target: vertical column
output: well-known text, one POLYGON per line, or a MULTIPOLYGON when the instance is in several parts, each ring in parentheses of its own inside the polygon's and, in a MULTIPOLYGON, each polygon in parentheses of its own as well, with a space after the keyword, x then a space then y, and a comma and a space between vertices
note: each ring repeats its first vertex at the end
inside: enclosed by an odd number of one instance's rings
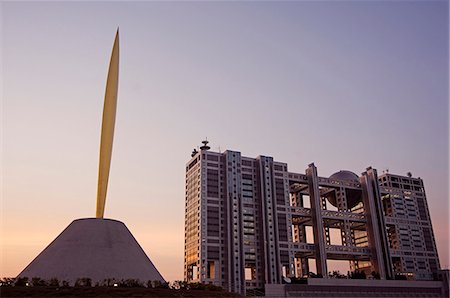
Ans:
POLYGON ((201 198, 201 174, 202 176, 201 167, 200 154, 196 154, 186 165, 186 182, 185 205, 185 255, 184 259, 185 267, 185 281, 200 281, 201 275, 199 269, 201 265, 200 258, 201 253, 200 238, 201 225, 200 220, 200 206, 199 201, 201 198))
POLYGON ((339 211, 344 211, 344 212, 348 210, 347 203, 347 201, 344 187, 340 187, 336 192, 336 197, 337 207, 339 211))
POLYGON ((426 197, 426 194, 423 181, 422 179, 418 178, 421 191, 420 198, 416 197, 417 206, 418 208, 419 218, 422 220, 426 220, 427 224, 422 226, 422 236, 424 240, 426 249, 429 252, 433 252, 434 256, 429 258, 430 271, 436 274, 440 269, 440 265, 437 248, 430 215, 426 197))
POLYGON ((328 275, 327 272, 325 240, 324 232, 324 228, 322 216, 321 200, 318 181, 317 169, 313 163, 311 163, 306 170, 306 174, 308 178, 308 182, 311 205, 312 216, 313 226, 313 230, 315 245, 316 265, 317 269, 317 273, 322 275, 325 279, 328 275))
POLYGON ((199 231, 200 236, 199 245, 199 256, 200 254, 199 266, 200 282, 204 282, 207 276, 208 267, 207 260, 207 247, 206 249, 207 241, 207 187, 206 189, 207 183, 207 164, 206 159, 205 150, 201 150, 200 167, 200 185, 199 183, 200 192, 199 203, 200 201, 199 212, 199 224, 200 222, 199 231))
MULTIPOLYGON (((341 233, 342 245, 349 246, 353 245, 352 240, 353 239, 351 233, 351 225, 349 220, 348 219, 344 219, 343 223, 341 225, 341 233)), ((344 212, 348 211, 347 199, 346 196, 345 189, 344 187, 340 187, 336 192, 336 197, 337 207, 339 211, 344 212)))
POLYGON ((352 246, 354 245, 353 240, 351 233, 351 224, 349 220, 344 220, 343 224, 341 227, 341 232, 342 244, 346 246, 352 246))
MULTIPOLYGON (((290 209, 290 198, 289 191, 290 187, 289 182, 287 168, 287 164, 281 163, 275 163, 273 168, 274 170, 274 178, 279 177, 275 179, 276 212, 277 214, 277 225, 276 229, 278 232, 277 239, 280 245, 284 240, 286 246, 293 242, 292 217, 290 209), (282 176, 282 184, 279 182, 282 176), (283 186, 282 191, 281 190, 281 185, 283 186)), ((286 267, 286 276, 289 277, 295 276, 295 251, 290 247, 282 252, 280 249, 280 261, 281 265, 286 267), (286 254, 288 254, 288 259, 286 259, 286 254)))
POLYGON ((366 172, 362 173, 360 180, 363 191, 363 201, 365 213, 367 220, 367 229, 369 241, 372 251, 372 257, 371 261, 373 270, 379 273, 382 279, 393 279, 393 274, 392 261, 390 255, 386 227, 379 191, 378 180, 376 170, 369 167, 366 172))
POLYGON ((227 193, 228 199, 227 203, 228 211, 228 234, 229 244, 228 248, 229 276, 229 290, 233 292, 246 294, 245 293, 244 263, 242 241, 242 216, 241 185, 241 157, 239 152, 227 151, 226 153, 227 193))
POLYGON ((273 159, 270 157, 259 156, 257 159, 259 160, 261 203, 261 210, 263 233, 262 233, 264 241, 263 247, 265 260, 265 282, 270 284, 273 283, 281 283, 281 268, 279 260, 280 259, 278 246, 277 235, 276 208, 274 200, 275 200, 273 188, 273 159))

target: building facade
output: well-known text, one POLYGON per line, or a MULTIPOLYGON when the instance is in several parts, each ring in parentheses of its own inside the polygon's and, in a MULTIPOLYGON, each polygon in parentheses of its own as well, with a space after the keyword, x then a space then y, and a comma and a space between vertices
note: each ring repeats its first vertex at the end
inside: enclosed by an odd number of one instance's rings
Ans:
POLYGON ((377 171, 369 167, 360 176, 348 171, 340 171, 327 178, 319 177, 314 163, 309 165, 304 173, 289 172, 286 163, 274 161, 272 157, 260 156, 254 158, 244 157, 238 151, 212 152, 205 141, 199 151, 194 150, 191 160, 186 165, 185 234, 184 277, 186 281, 208 283, 224 287, 228 291, 243 293, 248 289, 263 288, 265 284, 281 284, 284 278, 308 276, 309 272, 315 272, 317 276, 328 278, 328 260, 347 260, 351 271, 360 270, 383 279, 394 279, 396 275, 402 275, 409 279, 431 280, 440 268, 423 182, 420 178, 407 177, 386 173, 378 177, 377 171))

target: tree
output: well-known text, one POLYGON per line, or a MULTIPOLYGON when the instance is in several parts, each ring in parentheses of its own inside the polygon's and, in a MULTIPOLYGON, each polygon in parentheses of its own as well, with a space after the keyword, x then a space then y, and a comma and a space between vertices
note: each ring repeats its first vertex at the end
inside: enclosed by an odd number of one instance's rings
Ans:
POLYGON ((59 283, 60 284, 58 279, 57 278, 53 278, 49 281, 48 285, 52 287, 59 287, 59 283))
POLYGON ((69 287, 70 285, 68 281, 64 280, 63 280, 61 284, 62 284, 62 287, 69 287))
POLYGON ((92 282, 91 278, 84 277, 82 278, 78 278, 75 282, 74 286, 77 287, 90 287, 92 286, 92 282))
POLYGON ((349 277, 351 278, 349 279, 366 279, 366 275, 364 271, 354 270, 356 271, 351 272, 349 277))
POLYGON ((340 271, 336 270, 332 272, 329 272, 329 277, 332 278, 342 279, 347 278, 345 275, 340 273, 340 271))
POLYGON ((13 286, 15 283, 15 278, 11 278, 5 277, 1 279, 1 286, 4 287, 9 286, 13 286))
POLYGON ((372 271, 371 274, 374 279, 379 279, 377 280, 381 279, 380 274, 378 272, 372 271))
POLYGON ((31 280, 31 285, 36 287, 37 286, 46 286, 47 284, 47 282, 43 279, 42 279, 39 277, 33 277, 31 280))
POLYGON ((188 283, 184 281, 178 280, 177 280, 173 282, 171 288, 177 290, 184 290, 188 288, 188 283))

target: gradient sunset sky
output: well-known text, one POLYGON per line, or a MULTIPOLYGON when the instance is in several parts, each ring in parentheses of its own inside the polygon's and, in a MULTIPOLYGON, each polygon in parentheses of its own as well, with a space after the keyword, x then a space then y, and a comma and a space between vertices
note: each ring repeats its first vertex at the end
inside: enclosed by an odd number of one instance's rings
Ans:
POLYGON ((320 176, 326 177, 343 168, 359 174, 368 166, 404 175, 409 171, 424 181, 442 268, 449 268, 449 32, 448 1, 376 1, 198 2, 81 2, 1 2, 2 143, 1 252, 0 276, 15 276, 74 219, 95 216, 95 207, 101 119, 107 70, 116 28, 120 25, 120 78, 115 140, 105 216, 124 221, 166 280, 183 279, 185 163, 189 160, 191 151, 207 136, 213 150, 236 150, 247 156, 267 155, 288 163, 290 171, 303 173, 309 163, 316 162, 320 176))

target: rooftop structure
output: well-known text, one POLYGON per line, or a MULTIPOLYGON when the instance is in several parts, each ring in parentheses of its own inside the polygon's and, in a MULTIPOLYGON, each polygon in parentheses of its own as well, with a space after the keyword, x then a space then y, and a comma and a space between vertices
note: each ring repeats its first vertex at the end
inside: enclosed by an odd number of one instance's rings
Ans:
POLYGON ((305 173, 290 172, 286 163, 274 161, 273 157, 261 156, 254 158, 242 156, 240 152, 228 150, 222 153, 210 151, 209 147, 194 151, 186 166, 185 237, 184 277, 186 281, 210 283, 221 286, 230 291, 242 293, 249 289, 262 288, 267 284, 280 284, 290 278, 307 276, 312 272, 325 279, 329 277, 329 260, 348 261, 350 271, 360 271, 375 278, 386 279, 404 278, 418 280, 432 280, 440 268, 423 182, 420 178, 388 174, 378 175, 376 170, 369 167, 360 175, 347 171, 340 171, 328 177, 319 177, 316 166, 312 164, 307 166, 305 173))

